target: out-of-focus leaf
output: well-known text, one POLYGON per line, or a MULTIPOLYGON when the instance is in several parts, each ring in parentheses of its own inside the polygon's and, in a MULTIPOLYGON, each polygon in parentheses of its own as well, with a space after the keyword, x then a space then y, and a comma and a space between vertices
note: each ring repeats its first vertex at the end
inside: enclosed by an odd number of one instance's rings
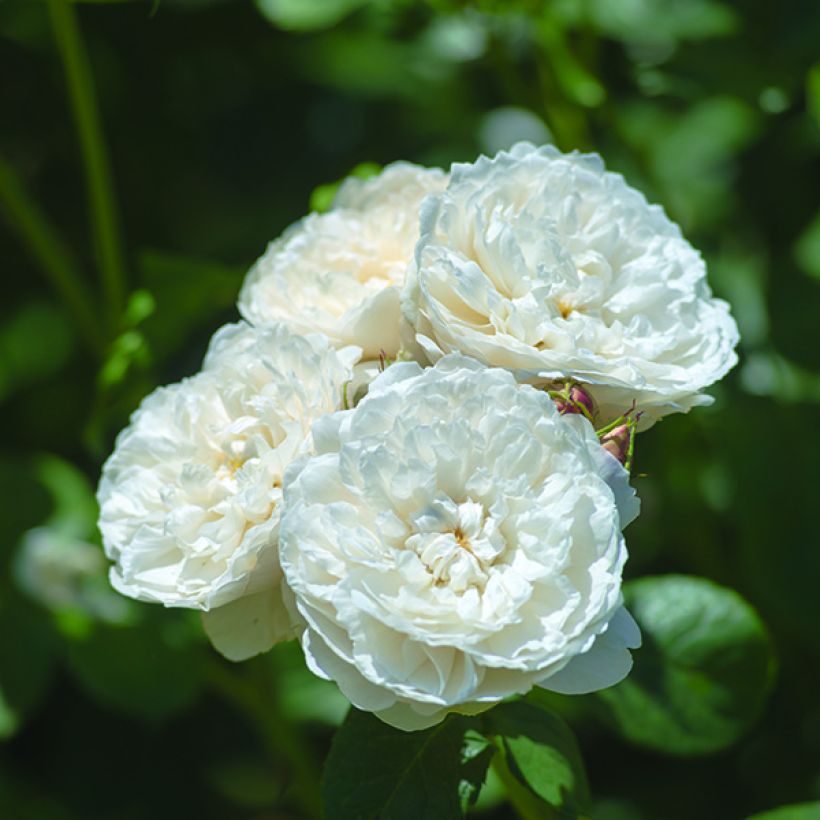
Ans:
POLYGON ((160 359, 180 349, 195 331, 212 323, 222 314, 233 309, 244 273, 244 268, 157 251, 145 250, 140 254, 138 263, 143 285, 155 300, 156 308, 142 323, 141 330, 154 357, 160 359))
POLYGON ((300 722, 312 721, 333 726, 341 725, 349 709, 349 703, 333 682, 322 679, 313 674, 306 668, 300 647, 296 641, 289 641, 276 645, 273 650, 264 656, 264 660, 269 666, 271 677, 275 679, 281 702, 281 709, 294 720, 300 722))
POLYGON ((820 63, 816 63, 809 71, 807 75, 806 85, 807 109, 815 121, 816 126, 820 128, 820 63))
POLYGON ((123 318, 125 325, 129 327, 136 327, 155 311, 156 307, 156 303, 152 294, 148 290, 141 289, 131 293, 128 300, 124 311, 123 318))
POLYGON ((716 96, 705 100, 687 109, 685 113, 668 122, 665 134, 649 132, 646 136, 651 142, 648 147, 651 152, 654 173, 664 186, 665 197, 676 217, 688 226, 700 226, 724 213, 731 201, 731 187, 736 173, 735 156, 754 136, 759 124, 759 112, 740 100, 732 97, 716 96))
POLYGON ((585 4, 574 3, 570 0, 559 0, 558 6, 564 19, 577 25, 590 19, 599 31, 628 43, 673 46, 680 40, 697 40, 729 34, 737 27, 738 15, 729 5, 711 0, 688 0, 684 3, 673 0, 621 0, 617 3, 606 0, 593 0, 585 4))
POLYGON ((469 719, 451 714, 445 721, 427 730, 406 732, 390 727, 371 714, 351 708, 349 715, 335 737, 325 766, 323 792, 327 816, 339 820, 367 820, 371 818, 389 818, 393 820, 416 820, 423 817, 447 819, 461 817, 462 780, 474 770, 461 762, 466 733, 474 725, 469 719))
POLYGON ((236 760, 230 759, 210 769, 210 780, 220 792, 237 805, 260 809, 275 805, 281 794, 283 785, 276 772, 256 760, 236 760))
POLYGON ((133 329, 124 332, 113 341, 108 355, 99 372, 98 379, 100 387, 104 390, 108 390, 120 384, 134 365, 145 368, 150 362, 150 352, 143 334, 133 329))
POLYGON ((800 367, 773 350, 757 352, 749 355, 744 362, 740 375, 740 381, 745 391, 753 395, 774 397, 779 401, 790 403, 820 403, 820 375, 800 367))
POLYGON ((423 43, 409 42, 389 42, 366 31, 334 31, 310 49, 305 48, 305 71, 318 82, 349 93, 354 93, 366 97, 393 99, 397 96, 415 100, 420 95, 432 92, 440 78, 439 72, 445 69, 449 71, 453 65, 449 62, 436 61, 435 57, 423 43))
POLYGON ((737 320, 741 336, 741 343, 748 348, 756 348, 765 343, 770 331, 766 288, 767 278, 767 259, 763 252, 743 252, 739 250, 728 250, 711 261, 709 266, 710 280, 717 289, 731 304, 733 314, 737 320))
POLYGON ((820 212, 818 212, 813 219, 800 235, 794 247, 794 259, 804 272, 816 279, 820 280, 820 212))
POLYGON ((94 493, 86 475, 69 462, 52 455, 41 455, 35 459, 34 466, 35 474, 52 497, 54 505, 53 512, 44 523, 68 536, 83 538, 91 536, 96 530, 98 508, 94 493))
POLYGON ((556 82, 570 100, 584 107, 593 108, 602 104, 606 98, 606 90, 594 75, 590 73, 569 47, 560 27, 555 24, 555 17, 549 14, 538 28, 543 50, 552 66, 556 82))
POLYGON ((264 17, 279 28, 295 31, 309 31, 331 27, 339 22, 356 9, 364 5, 367 0, 256 0, 257 7, 264 17))
POLYGON ((498 735, 503 745, 508 767, 512 774, 549 805, 567 816, 576 817, 590 812, 589 787, 578 745, 572 732, 562 719, 553 713, 525 701, 501 704, 491 710, 484 719, 489 731, 498 735))
POLYGON ((129 628, 120 628, 98 625, 89 637, 69 645, 67 655, 69 668, 79 683, 91 696, 112 707, 136 717, 159 720, 184 709, 193 703, 202 686, 204 658, 201 647, 192 641, 183 630, 173 630, 169 613, 164 613, 162 630, 150 622, 129 628))
POLYGON ((53 670, 55 649, 54 634, 47 617, 16 595, 7 595, 0 604, 0 622, 5 626, 0 631, 0 741, 12 737, 24 722, 35 710, 46 694, 53 670))
POLYGON ((72 326, 65 312, 56 306, 46 302, 34 302, 21 306, 0 328, 0 401, 17 390, 52 377, 59 372, 72 355, 76 341, 72 326))
POLYGON ((699 578, 673 575, 640 579, 625 586, 625 602, 642 629, 643 646, 634 652, 635 666, 626 680, 614 687, 597 693, 621 734, 632 742, 675 755, 705 754, 719 750, 736 741, 756 718, 770 688, 774 667, 773 648, 767 631, 756 612, 736 592, 699 578))
POLYGON ((820 820, 820 802, 814 802, 785 806, 751 816, 748 820, 820 820))

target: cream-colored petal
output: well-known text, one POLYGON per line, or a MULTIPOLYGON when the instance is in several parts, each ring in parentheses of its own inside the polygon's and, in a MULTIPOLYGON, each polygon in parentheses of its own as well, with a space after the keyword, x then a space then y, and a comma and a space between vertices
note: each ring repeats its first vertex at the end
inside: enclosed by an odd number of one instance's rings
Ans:
POLYGON ((220 607, 202 613, 203 628, 214 647, 230 661, 242 661, 269 650, 277 643, 297 637, 302 628, 300 624, 295 623, 282 601, 281 584, 270 589, 240 598, 220 607))
POLYGON ((598 636, 590 649, 586 652, 577 656, 560 671, 539 682, 539 686, 545 689, 564 694, 585 694, 613 686, 625 678, 631 670, 633 663, 630 649, 639 648, 641 641, 640 632, 634 620, 625 608, 621 608, 613 618, 605 632, 598 636))

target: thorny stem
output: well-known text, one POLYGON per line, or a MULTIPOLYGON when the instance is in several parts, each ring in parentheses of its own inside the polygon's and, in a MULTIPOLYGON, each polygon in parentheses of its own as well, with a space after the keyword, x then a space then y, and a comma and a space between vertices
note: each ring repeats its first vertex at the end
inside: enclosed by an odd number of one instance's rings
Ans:
POLYGON ((631 474, 634 452, 636 435, 635 435, 637 424, 642 415, 642 412, 638 412, 634 418, 633 423, 633 427, 630 433, 630 437, 627 454, 624 466, 627 472, 631 474))
MULTIPOLYGON (((632 406, 622 415, 609 424, 595 431, 599 438, 619 426, 627 422, 630 416, 634 411, 636 407, 635 401, 633 400, 632 406)), ((635 420, 641 416, 640 412, 635 420)))

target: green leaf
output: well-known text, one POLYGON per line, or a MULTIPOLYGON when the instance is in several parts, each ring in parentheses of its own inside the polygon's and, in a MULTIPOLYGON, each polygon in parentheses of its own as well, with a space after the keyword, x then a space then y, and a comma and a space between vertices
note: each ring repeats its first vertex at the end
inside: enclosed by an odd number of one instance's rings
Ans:
POLYGON ((533 792, 565 816, 576 817, 590 812, 590 798, 589 787, 579 748, 572 732, 563 720, 553 713, 524 701, 500 704, 485 716, 485 724, 491 732, 500 738, 510 772, 533 792))
POLYGON ((748 820, 820 820, 820 802, 813 802, 780 807, 766 812, 754 815, 748 820))
MULTIPOLYGON (((496 762, 500 756, 494 756, 491 761, 492 765, 486 770, 485 780, 473 805, 475 813, 488 812, 495 809, 503 804, 507 797, 504 784, 495 768, 496 762)), ((489 748, 491 753, 495 751, 495 746, 490 744, 489 748)))
POLYGON ((625 602, 642 629, 643 647, 634 653, 635 665, 628 678, 620 684, 597 694, 619 731, 632 742, 675 755, 705 754, 725 748, 737 740, 756 718, 771 686, 774 666, 773 648, 768 632, 753 608, 738 593, 701 578, 673 575, 640 579, 625 586, 625 602))
POLYGON ((299 31, 311 31, 331 27, 343 19, 355 9, 365 5, 366 0, 256 0, 256 5, 263 16, 280 29, 299 31))
POLYGON ((339 820, 366 820, 373 817, 382 820, 414 820, 428 817, 440 820, 462 817, 462 798, 469 804, 471 792, 479 790, 490 754, 476 747, 476 736, 466 737, 467 732, 476 725, 476 721, 454 714, 436 726, 423 731, 405 732, 387 725, 371 714, 353 708, 335 737, 324 768, 323 795, 327 816, 339 820))
POLYGON ((495 747, 485 736, 474 730, 467 730, 464 737, 464 742, 461 752, 462 771, 459 786, 459 792, 462 812, 466 813, 471 807, 475 806, 484 785, 488 771, 488 767, 496 751, 495 747))

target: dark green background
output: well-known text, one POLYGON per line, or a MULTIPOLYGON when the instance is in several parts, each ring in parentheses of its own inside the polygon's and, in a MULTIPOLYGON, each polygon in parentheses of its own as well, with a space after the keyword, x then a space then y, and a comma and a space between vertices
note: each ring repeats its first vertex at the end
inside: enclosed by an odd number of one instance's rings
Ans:
MULTIPOLYGON (((98 96, 123 242, 128 293, 140 291, 127 312, 101 295, 80 146, 47 3, 7 0, 0 5, 0 158, 61 236, 85 284, 100 348, 86 347, 78 325, 21 240, 12 212, 0 208, 0 377, 0 737, 0 813, 9 818, 266 818, 302 816, 291 782, 311 783, 344 707, 331 687, 311 680, 290 648, 236 669, 222 662, 204 645, 195 616, 142 605, 124 607, 106 595, 103 567, 72 579, 73 598, 56 602, 19 582, 22 533, 48 522, 52 532, 95 542, 88 494, 117 432, 143 395, 155 386, 196 371, 212 330, 236 316, 233 303, 244 272, 272 238, 308 210, 311 192, 364 162, 468 160, 525 136, 551 137, 562 150, 591 149, 667 210, 706 257, 715 292, 731 301, 743 336, 740 365, 713 392, 716 405, 665 420, 638 440, 636 467, 644 514, 628 531, 628 577, 676 572, 705 576, 739 591, 756 607, 773 634, 780 666, 771 697, 756 726, 728 750, 703 758, 664 757, 621 741, 584 699, 559 706, 578 735, 601 820, 740 818, 781 804, 820 800, 820 543, 816 521, 820 463, 820 3, 753 0, 588 0, 551 2, 298 0, 259 3, 180 0, 75 4, 98 96)), ((484 800, 496 817, 509 816, 489 791, 484 800)))

